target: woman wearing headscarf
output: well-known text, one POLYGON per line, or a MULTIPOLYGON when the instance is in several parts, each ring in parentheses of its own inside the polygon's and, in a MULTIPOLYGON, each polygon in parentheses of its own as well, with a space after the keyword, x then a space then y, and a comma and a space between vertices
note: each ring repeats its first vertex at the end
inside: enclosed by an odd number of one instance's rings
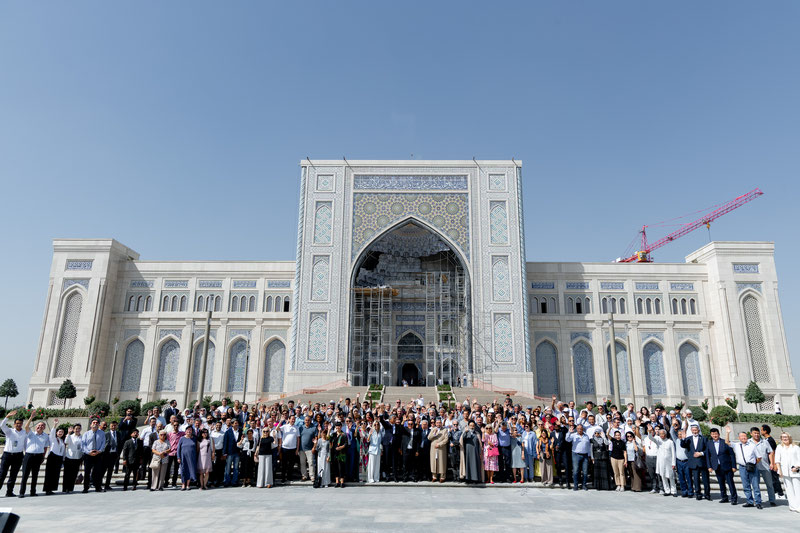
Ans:
POLYGON ((609 443, 600 427, 595 426, 594 433, 591 439, 591 447, 590 451, 591 455, 593 470, 593 486, 595 490, 612 490, 611 477, 611 467, 609 451, 609 443))
POLYGON ((483 475, 484 471, 483 464, 483 444, 481 434, 474 420, 470 420, 466 429, 462 434, 460 442, 461 446, 461 469, 460 474, 467 484, 483 482, 483 475))
POLYGON ((196 472, 197 458, 197 448, 194 439, 194 427, 187 427, 183 435, 178 442, 177 453, 177 459, 179 467, 182 486, 181 491, 190 490, 190 481, 194 482, 197 478, 196 472))

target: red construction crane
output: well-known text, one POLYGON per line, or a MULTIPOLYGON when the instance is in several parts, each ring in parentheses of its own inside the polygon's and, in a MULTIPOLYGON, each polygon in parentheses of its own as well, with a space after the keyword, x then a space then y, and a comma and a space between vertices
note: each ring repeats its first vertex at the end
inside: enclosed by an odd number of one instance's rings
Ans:
POLYGON ((647 225, 643 225, 641 231, 641 249, 630 257, 618 259, 617 262, 651 262, 650 253, 655 250, 697 229, 702 226, 710 227, 711 222, 750 201, 764 194, 759 188, 757 188, 717 208, 713 211, 692 222, 685 224, 678 230, 652 243, 648 243, 646 232, 647 225))

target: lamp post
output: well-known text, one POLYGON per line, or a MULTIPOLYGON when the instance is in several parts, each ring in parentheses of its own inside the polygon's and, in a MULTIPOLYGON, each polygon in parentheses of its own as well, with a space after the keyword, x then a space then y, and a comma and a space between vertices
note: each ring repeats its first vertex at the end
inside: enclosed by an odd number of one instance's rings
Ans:
POLYGON ((202 355, 200 373, 198 388, 198 399, 202 407, 202 405, 205 389, 206 368, 207 362, 211 319, 212 315, 212 311, 208 310, 205 332, 202 355))
POLYGON ((111 404, 111 398, 115 375, 116 363, 118 352, 118 342, 115 343, 112 362, 110 382, 109 385, 107 403, 111 404))
POLYGON ((609 315, 610 345, 609 350, 612 367, 612 378, 614 402, 618 409, 621 409, 620 400, 620 394, 617 363, 616 352, 616 341, 614 325, 613 310, 609 315))
POLYGON ((246 360, 244 376, 243 393, 243 403, 246 403, 247 383, 249 367, 250 351, 250 339, 248 335, 246 346, 246 360))

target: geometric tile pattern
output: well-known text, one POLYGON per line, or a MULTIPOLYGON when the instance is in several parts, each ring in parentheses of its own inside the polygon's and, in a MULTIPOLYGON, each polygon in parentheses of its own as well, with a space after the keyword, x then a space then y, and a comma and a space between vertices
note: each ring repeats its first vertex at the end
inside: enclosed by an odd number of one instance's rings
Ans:
POLYGON ((317 301, 326 301, 329 296, 329 261, 327 256, 316 258, 313 265, 312 274, 312 300, 317 301))
POLYGON ((601 282, 601 290, 624 290, 624 282, 601 282))
POLYGON ((412 216, 425 222, 452 240, 469 259, 469 208, 466 194, 450 193, 415 194, 411 193, 355 193, 353 198, 352 243, 351 257, 355 256, 363 245, 382 230, 398 220, 412 216))
POLYGON ((506 189, 506 174, 502 173, 503 174, 489 174, 488 182, 489 184, 489 190, 496 191, 502 191, 506 189))
POLYGON ((316 184, 316 190, 321 191, 333 191, 333 176, 320 174, 321 175, 317 175, 316 184))
POLYGON ((495 314, 494 332, 495 362, 513 362, 513 343, 512 328, 509 314, 495 314))
POLYGON ((761 323, 759 305, 755 297, 748 295, 743 300, 743 306, 747 338, 750 351, 751 362, 754 379, 757 383, 770 383, 770 375, 761 323))
POLYGON ((284 373, 286 350, 284 343, 276 339, 271 342, 266 348, 266 356, 264 369, 263 386, 263 392, 279 392, 283 391, 284 373))
POLYGON ((702 397, 703 391, 699 355, 697 348, 690 343, 684 343, 679 350, 679 355, 683 389, 683 395, 687 397, 702 397))
POLYGON ((179 344, 174 339, 170 339, 161 347, 159 359, 159 367, 156 388, 157 391, 175 391, 176 389, 180 349, 179 344))
POLYGON ((648 395, 661 395, 666 394, 666 388, 664 367, 663 354, 661 347, 654 342, 648 342, 643 349, 644 366, 646 386, 648 395))
POLYGON ((637 290, 659 290, 659 282, 636 282, 635 286, 637 290))
POLYGON ((548 341, 545 341, 536 346, 535 354, 536 360, 536 380, 537 386, 536 395, 546 397, 558 394, 558 370, 557 351, 555 345, 548 341))
MULTIPOLYGON (((205 343, 201 341, 195 348, 193 367, 192 374, 191 391, 198 391, 201 370, 202 358, 205 343)), ((210 391, 212 386, 215 351, 215 346, 213 342, 209 342, 206 363, 206 369, 204 391, 210 391)))
POLYGON ((759 264, 755 263, 749 264, 733 264, 733 271, 736 273, 759 273, 759 264))
POLYGON ((645 342, 645 340, 652 337, 658 340, 662 343, 664 343, 664 336, 663 332, 658 332, 640 331, 641 342, 645 342))
POLYGON ((325 361, 327 356, 327 317, 325 313, 312 313, 310 322, 308 338, 308 361, 325 361))
POLYGON ((467 176, 461 175, 355 175, 353 179, 353 189, 358 190, 467 190, 467 176))
POLYGON ((498 202, 490 202, 490 238, 492 244, 508 244, 508 223, 505 202, 498 202))
POLYGON ((332 235, 332 215, 331 202, 318 202, 315 214, 314 231, 314 244, 330 244, 332 235))
POLYGON ((736 283, 738 293, 741 292, 749 288, 754 290, 760 293, 762 292, 762 283, 736 283))
POLYGON ((694 290, 694 286, 693 283, 670 283, 670 290, 677 291, 685 291, 683 290, 689 291, 694 290))
POLYGON ((508 261, 507 257, 503 256, 494 258, 492 266, 492 275, 493 297, 494 301, 510 301, 510 275, 508 261))
POLYGON ((72 260, 74 261, 67 261, 66 266, 66 270, 91 270, 93 262, 92 260, 76 260, 78 261, 72 260))
MULTIPOLYGON (((624 345, 618 342, 615 343, 616 351, 616 359, 618 374, 618 379, 620 387, 620 394, 630 394, 630 377, 627 359, 627 351, 624 345)), ((611 357, 611 348, 609 345, 606 350, 608 369, 608 373, 611 392, 614 395, 613 373, 613 369, 611 357)))
POLYGON ((572 346, 575 386, 577 394, 595 394, 595 384, 593 358, 591 346, 586 342, 580 341, 572 346))
POLYGON ((228 383, 227 392, 239 392, 244 390, 244 386, 246 363, 248 352, 248 345, 247 341, 240 339, 231 347, 230 352, 229 366, 228 383))
POLYGON ((62 331, 58 354, 56 360, 55 372, 54 377, 69 377, 71 372, 72 365, 78 334, 82 303, 82 297, 79 292, 75 292, 68 297, 64 307, 64 315, 62 323, 62 331))
POLYGON ((137 339, 126 346, 120 391, 138 391, 140 387, 140 383, 142 370, 144 351, 144 343, 137 339))

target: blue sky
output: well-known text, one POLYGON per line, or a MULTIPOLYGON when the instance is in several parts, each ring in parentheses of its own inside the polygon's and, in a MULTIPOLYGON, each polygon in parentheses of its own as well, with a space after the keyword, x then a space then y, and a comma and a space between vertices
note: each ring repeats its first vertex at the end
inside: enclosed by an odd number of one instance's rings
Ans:
MULTIPOLYGON (((714 240, 775 240, 784 318, 795 372, 799 371, 800 274, 796 214, 800 165, 800 3, 790 1, 762 3, 725 1, 709 2, 69 2, 4 2, 0 7, 0 213, 0 274, 4 287, 0 308, 1 378, 13 377, 24 390, 33 366, 46 295, 53 237, 114 237, 149 259, 294 259, 299 163, 302 158, 397 159, 523 159, 526 242, 528 260, 605 261, 621 255, 641 224, 660 221, 726 201, 759 185, 767 194, 711 226, 714 240)), ((703 229, 658 251, 657 260, 678 261, 709 239, 703 229)))

